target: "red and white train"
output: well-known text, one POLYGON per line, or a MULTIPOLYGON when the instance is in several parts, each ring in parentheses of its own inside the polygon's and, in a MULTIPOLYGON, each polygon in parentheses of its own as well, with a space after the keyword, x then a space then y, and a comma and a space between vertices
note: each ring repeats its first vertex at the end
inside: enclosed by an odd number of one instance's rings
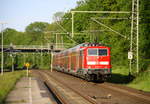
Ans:
POLYGON ((66 50, 58 53, 55 53, 53 56, 53 68, 59 71, 66 72, 64 73, 69 73, 76 76, 86 79, 88 81, 102 81, 106 79, 106 78, 111 76, 111 63, 110 52, 110 48, 106 46, 100 44, 88 43, 84 43, 77 46, 66 50))

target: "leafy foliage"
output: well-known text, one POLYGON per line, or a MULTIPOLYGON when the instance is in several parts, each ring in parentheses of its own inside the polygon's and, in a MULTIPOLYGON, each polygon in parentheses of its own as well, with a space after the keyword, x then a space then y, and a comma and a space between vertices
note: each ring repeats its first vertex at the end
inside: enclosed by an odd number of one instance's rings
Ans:
MULTIPOLYGON (((73 38, 76 40, 80 43, 87 42, 98 42, 103 43, 110 46, 112 48, 111 52, 112 56, 112 62, 113 66, 119 66, 117 65, 127 66, 128 68, 128 63, 127 54, 130 48, 130 38, 131 20, 130 19, 126 20, 103 19, 99 19, 104 17, 107 18, 130 18, 130 15, 126 14, 97 14, 91 13, 93 14, 83 13, 75 13, 74 28, 75 32, 80 32, 92 30, 96 30, 98 31, 85 33, 84 35, 77 35, 73 38), (96 18, 96 20, 113 29, 117 31, 128 38, 129 38, 129 39, 125 39, 123 38, 119 35, 113 32, 99 24, 91 20, 91 18, 96 18)), ((150 13, 150 7, 148 6, 150 2, 146 0, 141 0, 140 3, 140 28, 139 32, 140 32, 139 38, 140 40, 139 44, 140 46, 139 50, 140 60, 140 66, 141 70, 146 70, 150 64, 146 62, 146 58, 150 59, 149 52, 150 54, 150 31, 149 27, 150 27, 149 21, 150 13)), ((78 4, 76 8, 75 8, 71 10, 82 11, 131 11, 132 9, 132 2, 131 0, 125 1, 127 0, 81 0, 76 4, 78 4)), ((71 20, 64 20, 63 22, 63 26, 69 31, 71 31, 71 20)), ((63 16, 66 18, 71 18, 71 14, 67 13, 63 16)))
MULTIPOLYGON (((75 34, 74 38, 73 38, 77 43, 90 42, 96 42, 105 44, 111 47, 112 61, 113 66, 117 66, 119 65, 128 67, 128 63, 127 54, 130 48, 130 32, 131 22, 130 18, 131 16, 127 14, 106 14, 86 13, 75 13, 74 16, 74 29, 75 33, 83 33, 81 34, 75 34), (90 18, 94 18, 101 23, 109 27, 123 35, 127 37, 126 39, 119 35, 113 32, 109 29, 94 21, 90 18), (121 19, 117 20, 113 19, 100 19, 103 18, 129 18, 127 19, 121 19)), ((51 42, 56 42, 56 36, 54 35, 54 31, 57 32, 67 32, 70 34, 64 34, 63 36, 64 40, 64 43, 69 43, 73 42, 67 38, 70 37, 72 28, 71 30, 71 21, 72 17, 70 12, 64 14, 61 12, 57 12, 54 17, 61 17, 61 19, 59 19, 59 23, 58 25, 58 21, 50 24, 43 22, 36 22, 32 23, 26 27, 26 31, 24 32, 19 32, 13 29, 6 29, 4 39, 4 43, 7 44, 13 43, 14 44, 28 44, 26 45, 35 44, 45 44, 51 42), (62 25, 64 29, 61 28, 62 25)), ((140 0, 140 31, 139 29, 140 34, 139 38, 140 40, 139 44, 140 46, 139 50, 140 60, 140 69, 143 70, 147 70, 150 65, 148 59, 150 59, 150 28, 149 30, 150 24, 150 18, 149 20, 150 14, 150 2, 147 0, 140 0)), ((132 0, 81 0, 77 2, 77 6, 71 10, 82 11, 131 11, 132 7, 132 0)), ((61 38, 62 34, 59 38, 59 42, 61 42, 61 38)))
POLYGON ((40 34, 44 32, 44 30, 48 25, 48 23, 40 22, 35 22, 33 23, 32 23, 25 28, 27 29, 25 29, 27 33, 36 34, 40 34))

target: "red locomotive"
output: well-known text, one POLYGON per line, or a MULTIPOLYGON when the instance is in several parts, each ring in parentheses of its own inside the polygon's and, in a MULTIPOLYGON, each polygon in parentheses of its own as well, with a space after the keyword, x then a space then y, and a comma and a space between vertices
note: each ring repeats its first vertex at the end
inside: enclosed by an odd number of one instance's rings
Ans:
POLYGON ((66 72, 64 73, 69 73, 76 76, 86 79, 88 81, 95 81, 105 80, 106 78, 111 76, 111 69, 110 52, 110 48, 101 44, 87 43, 82 43, 84 44, 76 45, 78 46, 66 50, 58 53, 54 54, 53 61, 53 68, 59 71, 66 72))

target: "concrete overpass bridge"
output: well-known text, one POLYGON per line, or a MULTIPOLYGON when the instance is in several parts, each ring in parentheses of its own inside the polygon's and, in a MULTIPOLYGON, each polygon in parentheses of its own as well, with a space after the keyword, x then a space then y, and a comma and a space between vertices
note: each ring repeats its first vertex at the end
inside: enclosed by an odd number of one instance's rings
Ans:
MULTIPOLYGON (((51 51, 55 52, 59 52, 64 50, 72 46, 73 46, 73 44, 67 43, 62 43, 64 44, 60 43, 55 44, 57 43, 49 43, 51 44, 43 45, 3 45, 3 51, 6 52, 51 52, 51 51)), ((0 49, 1 51, 2 47, 0 44, 0 49)))

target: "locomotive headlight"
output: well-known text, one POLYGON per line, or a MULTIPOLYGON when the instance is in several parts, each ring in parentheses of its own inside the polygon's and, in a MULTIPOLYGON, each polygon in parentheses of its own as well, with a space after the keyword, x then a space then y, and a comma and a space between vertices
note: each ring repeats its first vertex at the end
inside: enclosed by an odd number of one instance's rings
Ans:
POLYGON ((88 68, 91 68, 91 66, 88 66, 88 68))
POLYGON ((96 62, 94 61, 88 61, 87 64, 90 65, 96 65, 96 62))
POLYGON ((100 64, 103 65, 109 65, 109 62, 107 61, 101 61, 100 64))

